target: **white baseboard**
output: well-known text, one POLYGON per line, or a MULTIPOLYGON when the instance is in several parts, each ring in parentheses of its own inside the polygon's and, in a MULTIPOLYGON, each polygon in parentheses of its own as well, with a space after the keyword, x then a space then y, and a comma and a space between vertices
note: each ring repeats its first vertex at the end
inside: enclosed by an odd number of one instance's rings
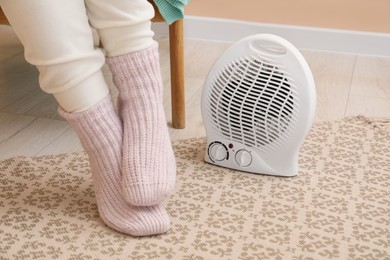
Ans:
MULTIPOLYGON (((306 49, 357 54, 383 56, 390 56, 390 34, 330 29, 283 25, 246 22, 234 20, 202 17, 186 16, 184 23, 184 32, 185 38, 218 41, 234 42, 244 37, 255 34, 263 33, 276 34, 286 39, 300 49, 306 49)), ((164 23, 153 23, 153 29, 157 35, 168 35, 168 26, 164 23)))

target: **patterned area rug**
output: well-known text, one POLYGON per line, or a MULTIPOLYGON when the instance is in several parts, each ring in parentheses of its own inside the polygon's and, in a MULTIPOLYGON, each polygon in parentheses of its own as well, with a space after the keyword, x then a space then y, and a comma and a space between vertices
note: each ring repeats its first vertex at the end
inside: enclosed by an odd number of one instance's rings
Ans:
POLYGON ((173 225, 169 233, 153 237, 135 238, 118 233, 106 227, 99 219, 92 189, 92 183, 87 159, 85 153, 77 153, 33 158, 19 157, 0 162, 0 259, 390 259, 390 140, 389 121, 355 117, 338 121, 315 124, 301 149, 299 175, 291 178, 264 176, 234 171, 206 164, 202 160, 206 143, 204 138, 179 141, 174 143, 178 167, 178 181, 175 193, 166 203, 173 225))

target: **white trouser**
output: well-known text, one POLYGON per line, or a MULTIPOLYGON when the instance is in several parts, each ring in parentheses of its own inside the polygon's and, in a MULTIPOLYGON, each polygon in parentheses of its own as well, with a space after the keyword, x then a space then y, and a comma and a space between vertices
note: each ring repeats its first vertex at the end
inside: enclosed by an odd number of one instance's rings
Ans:
POLYGON ((153 35, 150 20, 154 15, 154 8, 145 0, 10 0, 0 0, 0 4, 24 47, 26 60, 37 67, 40 73, 40 86, 45 92, 53 94, 63 109, 69 112, 85 110, 104 98, 109 92, 108 87, 103 77, 101 69, 104 64, 106 55, 112 57, 144 49, 153 45, 153 35), (94 40, 93 33, 91 27, 96 30, 103 47, 104 51, 96 46, 98 41, 94 40))

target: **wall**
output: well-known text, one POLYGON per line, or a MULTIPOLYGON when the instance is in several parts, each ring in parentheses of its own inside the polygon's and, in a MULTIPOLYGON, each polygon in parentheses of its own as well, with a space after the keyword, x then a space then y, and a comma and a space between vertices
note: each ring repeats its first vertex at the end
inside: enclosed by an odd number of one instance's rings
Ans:
POLYGON ((360 31, 390 33, 390 0, 191 0, 185 10, 186 15, 208 17, 222 18, 264 23, 268 23, 292 25, 315 27, 360 31))

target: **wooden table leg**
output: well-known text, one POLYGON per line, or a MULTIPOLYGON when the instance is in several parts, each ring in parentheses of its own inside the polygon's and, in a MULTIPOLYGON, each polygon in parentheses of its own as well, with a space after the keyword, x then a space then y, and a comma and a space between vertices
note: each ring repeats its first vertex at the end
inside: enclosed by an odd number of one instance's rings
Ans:
POLYGON ((185 128, 185 101, 184 66, 184 47, 183 24, 183 20, 178 20, 169 26, 170 59, 171 83, 171 90, 172 112, 172 127, 179 129, 185 128))

